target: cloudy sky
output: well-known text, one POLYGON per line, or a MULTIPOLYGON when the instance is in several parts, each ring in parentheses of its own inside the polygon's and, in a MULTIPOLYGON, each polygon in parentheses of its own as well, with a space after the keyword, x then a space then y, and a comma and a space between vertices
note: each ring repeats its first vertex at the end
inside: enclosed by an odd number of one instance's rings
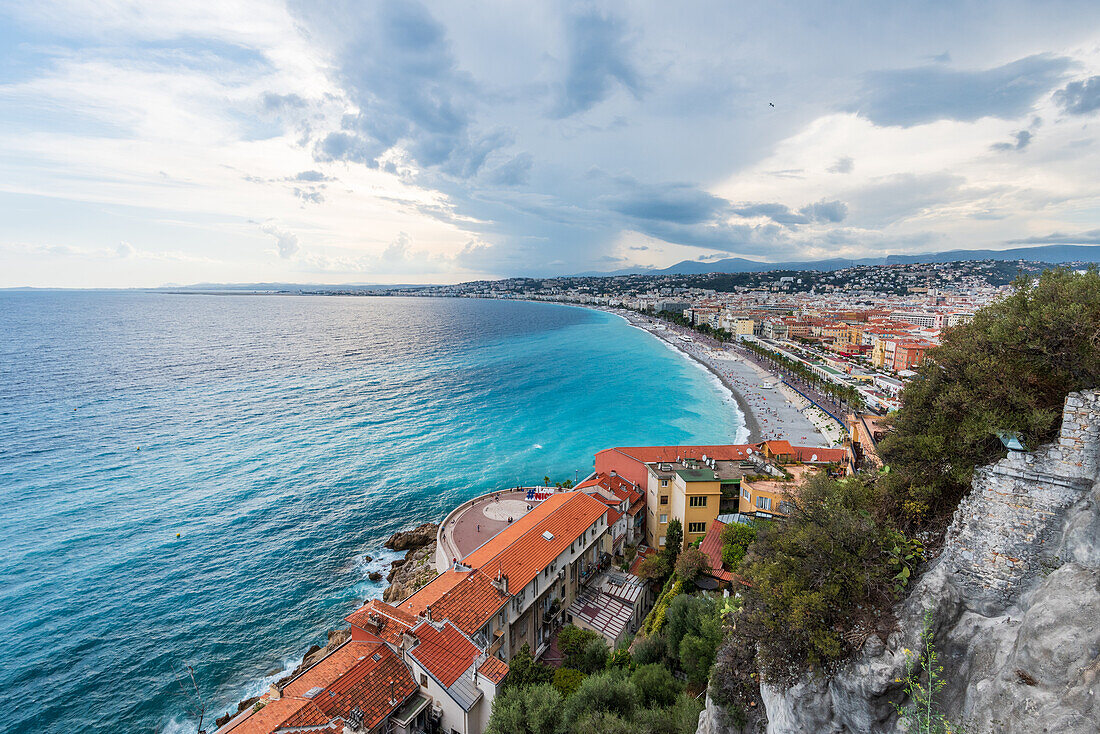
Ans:
POLYGON ((1055 242, 1100 244, 1100 3, 668 2, 606 3, 232 1, 184 3, 38 0, 0 4, 0 286, 144 286, 171 283, 283 281, 329 283, 454 282, 488 276, 564 274, 736 256, 768 261, 1055 242))

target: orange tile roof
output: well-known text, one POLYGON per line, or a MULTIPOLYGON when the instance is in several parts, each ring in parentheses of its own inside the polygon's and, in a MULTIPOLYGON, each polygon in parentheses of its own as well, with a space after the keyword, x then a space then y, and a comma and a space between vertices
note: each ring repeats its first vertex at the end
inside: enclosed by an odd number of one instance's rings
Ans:
POLYGON ((699 548, 702 553, 707 556, 711 570, 709 575, 721 580, 728 581, 732 580, 732 573, 724 570, 721 557, 722 543, 721 536, 726 524, 717 520, 713 520, 699 548))
POLYGON ((565 550, 607 511, 607 506, 583 492, 569 492, 554 495, 466 557, 465 563, 495 576, 499 569, 507 577, 511 594, 523 588, 565 550), (553 539, 545 538, 543 533, 549 533, 553 539))
POLYGON ((617 510, 609 506, 606 513, 607 517, 607 522, 608 526, 611 526, 621 518, 623 514, 617 510))
POLYGON ((456 571, 452 568, 436 577, 399 604, 401 609, 417 614, 436 601, 456 586, 464 577, 464 573, 456 571))
POLYGON ((509 672, 509 666, 498 658, 494 657, 489 657, 478 669, 478 673, 487 678, 495 684, 499 684, 509 672))
MULTIPOLYGON (((432 618, 438 620, 447 619, 467 635, 472 635, 483 627, 487 621, 507 603, 509 596, 494 586, 491 579, 479 569, 465 572, 455 572, 457 576, 464 577, 448 591, 430 604, 432 618)), ((403 609, 417 615, 426 608, 427 604, 419 608, 418 595, 414 595, 403 605, 403 609)))
POLYGON ((444 622, 440 629, 425 621, 414 628, 413 633, 418 640, 418 644, 409 650, 408 654, 418 662, 435 677, 443 687, 448 688, 472 665, 480 653, 477 647, 453 625, 444 622))
POLYGON ((396 647, 400 646, 402 634, 413 627, 419 621, 414 614, 388 604, 379 600, 371 600, 344 619, 347 623, 378 636, 386 642, 396 647), (378 621, 372 621, 372 617, 378 621))
POLYGON ((418 689, 408 668, 394 652, 380 640, 370 641, 351 641, 341 646, 285 686, 279 699, 271 701, 232 729, 232 734, 268 734, 286 728, 326 730, 335 718, 347 718, 353 708, 362 711, 364 728, 375 728, 418 689))

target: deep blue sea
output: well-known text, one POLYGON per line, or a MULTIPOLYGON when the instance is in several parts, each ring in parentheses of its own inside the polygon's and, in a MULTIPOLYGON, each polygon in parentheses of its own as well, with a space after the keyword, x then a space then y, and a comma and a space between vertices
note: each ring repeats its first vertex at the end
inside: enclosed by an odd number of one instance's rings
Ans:
POLYGON ((367 580, 370 570, 386 570, 394 554, 379 550, 391 531, 440 517, 460 500, 504 486, 585 476, 596 451, 612 445, 731 442, 742 427, 732 400, 712 376, 650 336, 609 314, 557 305, 482 300, 346 297, 212 296, 106 292, 0 292, 0 706, 0 732, 194 732, 187 698, 178 687, 186 665, 193 665, 208 710, 206 724, 288 668, 365 598, 380 596, 384 586, 367 580))

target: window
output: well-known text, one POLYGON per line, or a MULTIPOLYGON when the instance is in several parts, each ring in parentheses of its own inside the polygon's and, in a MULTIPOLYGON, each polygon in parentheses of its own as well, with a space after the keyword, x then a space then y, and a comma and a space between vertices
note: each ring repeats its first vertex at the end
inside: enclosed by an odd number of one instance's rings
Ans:
POLYGON ((427 675, 423 673, 421 673, 419 677, 420 677, 420 685, 423 687, 427 687, 428 683, 427 675))
POLYGON ((707 496, 690 496, 689 499, 689 507, 707 507, 707 496))
POLYGON ((668 515, 666 514, 661 514, 660 517, 660 522, 663 523, 667 523, 668 521, 668 515))
POLYGON ((660 482, 660 486, 663 487, 667 487, 669 483, 669 479, 661 479, 660 482))
POLYGON ((771 498, 762 496, 757 497, 756 505, 758 508, 770 511, 771 507, 771 498))
POLYGON ((741 495, 745 500, 751 500, 751 495, 748 489, 743 486, 741 490, 741 495))
POLYGON ((669 500, 668 495, 664 495, 660 497, 660 504, 663 505, 667 505, 669 500))
POLYGON ((660 536, 659 538, 658 545, 663 547, 665 545, 666 537, 667 536, 660 536))
POLYGON ((689 522, 688 525, 688 533, 705 533, 706 522, 689 522))

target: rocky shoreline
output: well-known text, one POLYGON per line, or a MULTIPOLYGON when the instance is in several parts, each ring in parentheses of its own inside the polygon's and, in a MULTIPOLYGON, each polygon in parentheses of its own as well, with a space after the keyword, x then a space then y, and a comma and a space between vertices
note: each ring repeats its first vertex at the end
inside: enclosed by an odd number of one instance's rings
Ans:
MULTIPOLYGON (((437 575, 434 564, 438 523, 424 523, 413 529, 394 533, 383 546, 394 551, 406 551, 404 558, 393 561, 385 579, 391 584, 383 593, 383 602, 400 601, 406 598, 437 575)), ((311 645, 293 672, 274 683, 275 687, 280 688, 348 640, 351 635, 351 628, 341 628, 328 631, 326 645, 311 645)), ((262 696, 255 696, 239 702, 235 711, 231 710, 216 719, 216 726, 221 728, 237 715, 258 703, 262 696)), ((382 574, 376 572, 370 575, 371 581, 379 581, 382 574)))

